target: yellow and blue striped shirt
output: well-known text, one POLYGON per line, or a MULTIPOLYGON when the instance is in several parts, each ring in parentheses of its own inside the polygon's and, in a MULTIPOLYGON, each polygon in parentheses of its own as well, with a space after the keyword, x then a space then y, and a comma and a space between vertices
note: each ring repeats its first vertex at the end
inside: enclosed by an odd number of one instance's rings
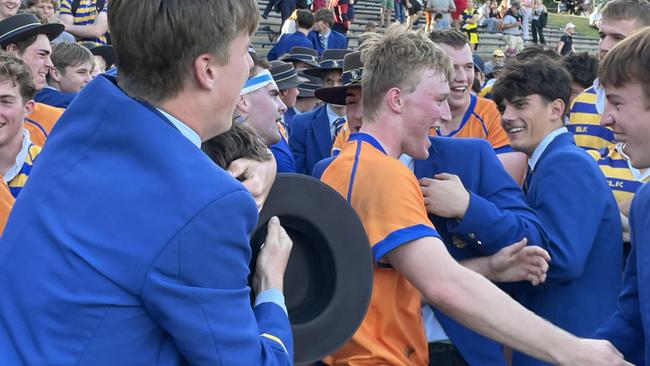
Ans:
MULTIPOLYGON (((83 26, 93 24, 99 13, 107 13, 108 1, 106 1, 102 9, 98 12, 96 4, 96 0, 80 0, 79 6, 74 15, 72 12, 72 0, 62 0, 60 7, 60 15, 71 15, 74 19, 73 24, 83 26)), ((107 44, 106 34, 98 38, 88 38, 80 39, 80 41, 85 41, 92 42, 103 45, 107 44)))
POLYGON ((636 192, 642 185, 650 180, 650 169, 642 172, 632 166, 626 157, 622 150, 622 145, 620 144, 612 144, 604 149, 587 151, 597 162, 601 170, 605 176, 619 206, 623 203, 631 200, 636 192))
POLYGON ((601 114, 597 106, 598 102, 598 94, 595 86, 592 86, 576 97, 571 107, 568 123, 566 127, 573 133, 576 145, 586 150, 596 150, 604 148, 614 142, 614 135, 611 129, 600 125, 601 114))
POLYGON ((27 152, 24 162, 17 175, 7 182, 10 191, 13 197, 16 198, 26 183, 34 162, 36 158, 41 152, 41 147, 30 143, 27 152))

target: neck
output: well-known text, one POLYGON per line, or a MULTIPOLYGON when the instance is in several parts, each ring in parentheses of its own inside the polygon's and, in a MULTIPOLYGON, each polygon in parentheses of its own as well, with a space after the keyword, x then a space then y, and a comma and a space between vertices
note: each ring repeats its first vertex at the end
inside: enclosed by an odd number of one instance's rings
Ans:
POLYGON ((210 132, 206 130, 201 114, 197 111, 200 111, 199 106, 198 98, 175 98, 164 101, 154 106, 163 110, 176 118, 192 129, 201 137, 201 141, 205 141, 212 137, 206 135, 210 132))
POLYGON ((306 36, 308 35, 310 30, 308 29, 297 27, 298 31, 302 33, 306 36))
POLYGON ((385 150, 388 156, 398 159, 401 154, 402 154, 401 143, 399 136, 399 131, 395 130, 399 121, 390 119, 385 116, 379 116, 372 120, 365 116, 363 118, 364 122, 360 129, 360 132, 369 134, 377 140, 385 150))
POLYGON ((5 144, 0 147, 0 172, 6 173, 16 162, 16 158, 22 147, 23 133, 21 129, 14 137, 5 144))
POLYGON ((52 88, 58 90, 56 91, 61 91, 60 85, 56 82, 54 81, 50 81, 52 82, 48 82, 47 85, 48 86, 52 88))
POLYGON ((345 117, 346 115, 346 107, 332 104, 329 104, 329 105, 331 109, 337 116, 341 117, 345 117))

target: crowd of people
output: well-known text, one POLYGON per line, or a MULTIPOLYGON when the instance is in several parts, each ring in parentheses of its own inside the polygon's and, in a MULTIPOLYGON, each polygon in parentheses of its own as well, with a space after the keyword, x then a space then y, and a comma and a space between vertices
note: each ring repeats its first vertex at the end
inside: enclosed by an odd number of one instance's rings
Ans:
POLYGON ((0 0, 0 231, 0 360, 7 365, 76 364, 171 364, 276 365, 293 363, 293 340, 282 287, 292 243, 279 218, 271 218, 252 281, 253 305, 249 295, 250 236, 277 172, 311 175, 343 196, 361 220, 372 250, 373 288, 367 314, 350 340, 317 363, 331 365, 650 365, 650 295, 646 289, 650 217, 650 79, 650 3, 645 0, 612 0, 602 9, 598 57, 573 52, 570 23, 558 46, 551 49, 510 40, 506 50, 496 49, 485 63, 475 53, 480 25, 508 31, 531 21, 534 41, 543 12, 541 2, 486 3, 486 12, 504 13, 497 23, 485 22, 471 0, 462 9, 453 1, 383 0, 379 28, 386 25, 397 6, 426 13, 426 25, 417 31, 410 24, 392 24, 379 33, 369 27, 353 49, 346 34, 354 17, 354 1, 270 1, 262 12, 254 0, 185 1, 75 0, 0 0), (264 59, 251 46, 251 37, 274 7, 281 12, 286 31, 264 59))

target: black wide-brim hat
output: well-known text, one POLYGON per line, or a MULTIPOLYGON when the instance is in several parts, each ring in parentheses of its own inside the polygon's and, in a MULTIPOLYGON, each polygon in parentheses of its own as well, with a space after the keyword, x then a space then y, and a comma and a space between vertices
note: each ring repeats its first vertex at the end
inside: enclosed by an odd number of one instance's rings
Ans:
POLYGON ((327 103, 339 105, 346 105, 346 92, 348 88, 361 88, 361 79, 364 66, 361 60, 361 52, 353 52, 345 55, 343 63, 342 86, 332 87, 326 87, 320 88, 315 91, 315 96, 319 99, 327 103))
POLYGON ((298 74, 294 68, 293 64, 283 61, 275 60, 270 63, 270 71, 273 78, 279 90, 285 90, 291 88, 296 88, 303 83, 309 81, 308 79, 300 76, 298 74))
POLYGON ((42 34, 46 35, 50 41, 54 39, 64 31, 64 25, 55 23, 43 24, 32 14, 19 14, 0 21, 0 47, 5 48, 11 44, 35 35, 42 34))
POLYGON ((268 221, 274 216, 278 216, 281 224, 293 241, 293 247, 285 273, 284 293, 293 335, 295 364, 302 364, 314 362, 332 353, 350 339, 364 319, 371 298, 373 273, 372 254, 365 231, 356 213, 340 194, 320 181, 308 176, 296 174, 278 174, 260 214, 258 224, 251 238, 252 255, 251 266, 251 279, 260 247, 266 238, 268 221))
POLYGON ((343 71, 343 60, 346 54, 351 53, 351 50, 337 49, 327 49, 322 52, 320 64, 318 68, 307 69, 303 70, 304 73, 311 76, 322 77, 323 74, 334 71, 343 71))
POLYGON ((316 90, 322 87, 322 82, 321 78, 312 76, 306 75, 301 71, 299 71, 298 75, 305 78, 309 80, 303 83, 298 86, 299 93, 298 98, 311 98, 315 97, 315 90, 316 90))
POLYGON ((107 69, 111 68, 115 64, 116 58, 114 51, 112 46, 108 45, 97 45, 90 48, 91 53, 101 57, 105 60, 107 69))
POLYGON ((281 61, 290 62, 294 62, 298 61, 303 62, 310 66, 315 68, 320 66, 318 62, 319 57, 317 51, 311 48, 304 47, 296 46, 291 48, 289 53, 279 58, 281 61))

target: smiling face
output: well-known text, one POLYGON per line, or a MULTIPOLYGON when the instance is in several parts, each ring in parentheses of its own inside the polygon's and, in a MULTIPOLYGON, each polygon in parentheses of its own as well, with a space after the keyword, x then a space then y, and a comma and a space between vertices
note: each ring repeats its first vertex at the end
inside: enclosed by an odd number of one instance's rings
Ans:
POLYGON ((71 66, 67 66, 62 70, 53 69, 51 74, 53 79, 57 81, 60 91, 71 93, 79 93, 86 84, 92 80, 93 76, 92 77, 93 66, 92 62, 86 62, 78 65, 71 66))
MULTIPOLYGON (((36 41, 26 48, 22 53, 17 55, 29 66, 33 79, 37 91, 43 89, 46 85, 46 77, 50 70, 53 66, 52 61, 50 56, 52 51, 49 40, 45 34, 39 34, 36 39, 36 41)), ((9 45, 8 49, 16 49, 15 45, 9 45)))
POLYGON ((448 102, 453 115, 464 114, 470 101, 471 89, 475 78, 472 52, 469 45, 465 44, 462 48, 458 49, 440 42, 439 47, 452 59, 454 70, 454 78, 449 82, 450 92, 448 102))
POLYGON ((545 101, 540 95, 535 94, 524 97, 517 97, 512 100, 504 100, 499 107, 502 114, 501 119, 501 123, 509 138, 511 147, 517 151, 523 152, 530 157, 545 136, 556 129, 562 126, 561 118, 564 107, 564 103, 560 100, 556 100, 552 102, 545 101))
POLYGON ((21 3, 20 0, 0 0, 0 20, 3 20, 12 16, 16 15, 19 9, 21 3))
POLYGON ((401 152, 409 155, 415 159, 426 159, 428 156, 428 149, 430 145, 429 134, 430 129, 442 118, 447 119, 451 119, 451 114, 447 100, 450 92, 448 80, 438 71, 431 69, 426 69, 422 74, 421 80, 413 92, 404 96, 404 126, 402 130, 402 137, 401 152))
POLYGON ((650 167, 650 99, 643 91, 641 84, 637 82, 627 83, 619 87, 607 86, 604 87, 606 93, 607 99, 606 107, 601 119, 601 125, 609 127, 614 131, 615 139, 624 144, 623 150, 628 156, 632 164, 635 168, 641 169, 650 167))
POLYGON ((22 132, 24 118, 31 110, 33 102, 24 103, 20 93, 19 86, 9 79, 0 81, 0 149, 12 145, 16 145, 18 140, 22 139, 22 132))

